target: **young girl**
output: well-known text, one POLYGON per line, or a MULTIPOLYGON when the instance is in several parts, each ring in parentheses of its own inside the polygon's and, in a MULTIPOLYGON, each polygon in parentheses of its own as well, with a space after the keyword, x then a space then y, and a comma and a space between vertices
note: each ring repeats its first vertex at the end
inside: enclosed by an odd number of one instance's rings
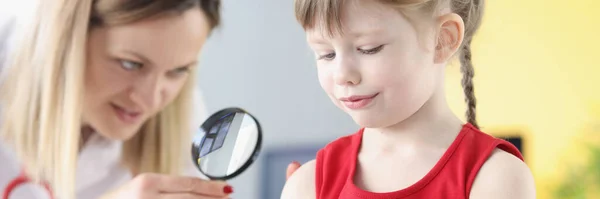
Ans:
POLYGON ((21 33, 14 33, 22 39, 10 50, 9 62, 2 70, 1 94, 0 153, 0 192, 3 198, 23 198, 34 199, 49 195, 62 199, 87 198, 133 199, 160 198, 186 198, 209 199, 226 198, 233 190, 226 183, 206 181, 196 177, 183 177, 184 172, 189 175, 197 173, 188 154, 192 132, 200 124, 192 125, 192 96, 196 83, 196 68, 198 56, 211 31, 219 24, 220 0, 39 0, 35 15, 28 23, 15 23, 26 26, 21 33), (30 186, 41 182, 47 186, 30 186), (184 163, 193 170, 184 170, 184 163))
POLYGON ((492 137, 479 131, 475 116, 475 99, 473 89, 470 43, 480 23, 483 6, 482 0, 296 0, 295 9, 297 19, 307 33, 307 40, 317 57, 317 67, 320 84, 336 106, 350 115, 354 121, 364 128, 353 134, 334 141, 318 152, 316 159, 305 164, 290 177, 282 193, 282 198, 354 199, 438 198, 535 199, 535 189, 532 175, 518 150, 508 142, 492 137), (463 76, 462 83, 468 106, 467 115, 468 123, 464 124, 452 113, 445 99, 444 86, 445 67, 454 55, 459 56, 463 76))

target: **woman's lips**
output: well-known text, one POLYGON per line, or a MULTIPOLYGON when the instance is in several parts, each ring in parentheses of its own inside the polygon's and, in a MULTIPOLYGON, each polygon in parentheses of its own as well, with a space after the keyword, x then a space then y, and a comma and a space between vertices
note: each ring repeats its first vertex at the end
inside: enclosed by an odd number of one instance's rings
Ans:
POLYGON ((115 104, 111 104, 111 105, 115 112, 118 118, 125 123, 130 124, 136 123, 139 119, 141 115, 141 112, 137 111, 132 111, 122 107, 115 104))

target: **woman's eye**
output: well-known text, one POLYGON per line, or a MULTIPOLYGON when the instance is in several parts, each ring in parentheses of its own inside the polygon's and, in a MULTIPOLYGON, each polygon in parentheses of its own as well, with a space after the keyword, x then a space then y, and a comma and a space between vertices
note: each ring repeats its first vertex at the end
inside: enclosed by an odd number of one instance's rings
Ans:
POLYGON ((184 67, 176 69, 175 68, 174 72, 179 73, 186 73, 190 70, 189 69, 188 67, 184 67))
POLYGON ((173 77, 176 77, 187 74, 190 70, 189 67, 181 67, 183 68, 178 68, 171 71, 169 74, 170 75, 173 77))
POLYGON ((379 52, 383 49, 384 45, 380 45, 380 46, 374 48, 368 49, 359 49, 357 50, 364 54, 374 54, 379 52))
POLYGON ((331 53, 327 54, 319 56, 319 58, 317 59, 322 60, 333 60, 335 58, 336 54, 334 53, 331 53))
POLYGON ((121 67, 125 69, 126 70, 136 70, 140 69, 143 65, 141 63, 137 62, 124 60, 120 60, 121 67))

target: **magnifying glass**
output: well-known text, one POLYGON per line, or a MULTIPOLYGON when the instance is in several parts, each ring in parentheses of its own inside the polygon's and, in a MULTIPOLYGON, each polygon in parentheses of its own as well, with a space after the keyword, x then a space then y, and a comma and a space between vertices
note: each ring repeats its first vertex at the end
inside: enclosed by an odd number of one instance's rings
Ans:
POLYGON ((221 110, 209 117, 202 125, 195 134, 192 143, 192 159, 200 172, 212 180, 221 180, 225 181, 234 178, 250 167, 251 164, 257 159, 262 143, 262 130, 259 123, 254 116, 242 109, 234 107, 221 110))

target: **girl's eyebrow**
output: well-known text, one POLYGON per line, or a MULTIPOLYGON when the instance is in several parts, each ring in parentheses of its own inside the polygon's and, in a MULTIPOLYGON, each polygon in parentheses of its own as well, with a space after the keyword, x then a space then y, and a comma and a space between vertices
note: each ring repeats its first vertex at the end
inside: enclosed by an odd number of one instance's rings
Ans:
POLYGON ((386 31, 381 28, 368 28, 368 29, 360 31, 354 30, 349 31, 348 34, 350 36, 356 38, 358 38, 369 35, 379 35, 386 31))
MULTIPOLYGON (((379 27, 374 27, 372 28, 368 28, 365 30, 359 30, 361 31, 356 30, 352 30, 348 32, 344 32, 343 34, 349 36, 353 38, 360 38, 365 36, 378 35, 382 35, 385 31, 383 28, 379 27)), ((316 37, 309 35, 307 40, 309 43, 318 44, 330 44, 326 40, 320 37, 316 37)))

